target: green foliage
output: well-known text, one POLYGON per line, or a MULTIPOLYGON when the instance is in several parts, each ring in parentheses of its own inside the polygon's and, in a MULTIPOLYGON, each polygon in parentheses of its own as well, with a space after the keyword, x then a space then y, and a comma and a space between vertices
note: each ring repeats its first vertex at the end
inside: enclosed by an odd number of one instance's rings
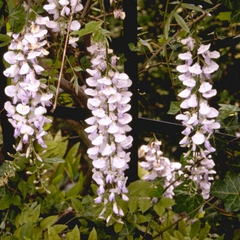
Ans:
POLYGON ((203 199, 201 195, 196 193, 195 189, 195 185, 193 181, 191 180, 187 180, 182 183, 174 189, 174 191, 176 195, 176 204, 172 207, 175 212, 184 214, 186 213, 193 218, 198 214, 200 209, 203 205, 204 203, 203 199))
POLYGON ((219 198, 223 201, 225 210, 228 212, 239 211, 240 209, 240 196, 239 198, 240 192, 240 178, 238 175, 231 173, 227 173, 224 180, 223 181, 219 180, 214 183, 211 189, 211 194, 219 198))

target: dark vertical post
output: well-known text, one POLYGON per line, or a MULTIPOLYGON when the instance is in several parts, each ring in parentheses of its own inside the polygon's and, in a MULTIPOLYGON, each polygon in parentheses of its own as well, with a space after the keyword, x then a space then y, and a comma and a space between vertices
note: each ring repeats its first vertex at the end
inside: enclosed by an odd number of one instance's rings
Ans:
POLYGON ((131 123, 132 130, 131 134, 133 137, 133 145, 131 149, 131 160, 129 164, 129 168, 126 173, 128 177, 128 183, 132 182, 138 179, 138 131, 137 127, 138 111, 137 88, 138 71, 137 62, 137 58, 136 53, 129 50, 128 44, 130 43, 137 44, 137 0, 123 0, 123 10, 126 14, 126 18, 125 18, 123 23, 124 41, 124 53, 127 60, 124 65, 125 69, 125 73, 129 76, 133 83, 130 90, 131 90, 133 94, 131 102, 131 110, 130 115, 131 113, 133 119, 131 123))
MULTIPOLYGON (((3 147, 1 152, 0 161, 0 165, 3 163, 4 159, 11 159, 8 155, 7 153, 10 152, 10 153, 14 153, 13 145, 15 142, 15 138, 13 137, 14 131, 12 126, 8 120, 7 115, 6 117, 6 112, 4 109, 4 104, 8 99, 4 92, 4 90, 7 85, 7 79, 3 74, 3 72, 5 68, 3 62, 3 54, 7 51, 7 47, 1 47, 0 50, 0 115, 2 131, 3 139, 3 147)), ((0 9, 2 14, 3 12, 4 17, 7 17, 7 13, 5 11, 6 6, 6 2, 4 1, 3 0, 4 3, 1 9, 0 9)), ((1 34, 6 34, 6 29, 4 25, 1 29, 1 34)))

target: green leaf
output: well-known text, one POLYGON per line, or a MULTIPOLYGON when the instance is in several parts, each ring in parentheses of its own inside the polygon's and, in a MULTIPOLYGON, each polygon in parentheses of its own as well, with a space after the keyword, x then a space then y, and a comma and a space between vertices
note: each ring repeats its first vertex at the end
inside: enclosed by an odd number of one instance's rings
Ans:
POLYGON ((67 228, 68 228, 68 226, 64 224, 56 224, 51 227, 58 233, 60 233, 67 228))
POLYGON ((186 181, 185 181, 181 184, 177 186, 174 190, 174 191, 176 195, 176 199, 175 203, 176 203, 173 207, 173 211, 177 212, 178 213, 187 213, 192 218, 196 216, 198 214, 199 210, 203 203, 203 199, 201 195, 196 194, 195 192, 191 192, 190 189, 194 189, 195 187, 194 181, 188 180, 186 181))
POLYGON ((50 216, 44 219, 40 222, 40 225, 42 229, 46 229, 51 226, 57 221, 58 217, 58 215, 52 215, 54 216, 50 216))
POLYGON ((178 230, 185 236, 187 234, 185 220, 181 220, 183 221, 178 222, 178 230))
POLYGON ((219 104, 220 108, 219 107, 219 112, 220 114, 219 119, 223 119, 235 114, 235 113, 240 111, 240 108, 234 105, 226 104, 219 104))
POLYGON ((78 182, 71 188, 70 189, 66 194, 66 197, 74 197, 78 196, 82 188, 82 183, 80 182, 78 182))
POLYGON ((225 11, 227 12, 221 12, 215 17, 222 21, 229 21, 231 16, 231 12, 229 11, 225 11))
POLYGON ((56 231, 53 227, 48 227, 48 239, 51 240, 61 240, 61 239, 56 231))
POLYGON ((77 198, 73 198, 71 199, 72 205, 74 209, 75 210, 79 212, 81 212, 83 210, 82 201, 81 201, 77 198))
POLYGON ((196 238, 198 234, 201 226, 201 221, 199 220, 195 221, 191 226, 190 234, 190 238, 193 239, 195 236, 196 238))
POLYGON ((66 161, 63 159, 58 157, 55 157, 51 158, 47 158, 41 159, 44 161, 42 162, 49 163, 63 163, 66 161))
POLYGON ((163 206, 159 203, 155 204, 153 207, 154 211, 158 214, 159 217, 162 217, 165 211, 165 207, 163 206))
POLYGON ((163 191, 164 191, 164 187, 160 184, 156 187, 158 188, 153 188, 151 192, 151 196, 154 197, 158 198, 162 197, 163 191))
POLYGON ((94 227, 90 233, 90 236, 89 234, 88 240, 98 240, 97 236, 97 232, 96 231, 94 227))
POLYGON ((81 238, 80 234, 79 229, 77 226, 77 224, 72 231, 67 233, 65 237, 66 239, 67 240, 80 240, 81 238))
POLYGON ((128 46, 131 51, 135 51, 136 52, 141 51, 141 48, 137 46, 134 45, 134 43, 129 43, 128 46))
POLYGON ((80 38, 88 34, 94 33, 96 31, 100 29, 103 22, 101 21, 90 21, 92 22, 88 22, 85 26, 85 27, 78 31, 75 31, 71 32, 71 35, 78 35, 79 37, 80 38))
POLYGON ((74 159, 78 153, 80 144, 80 142, 77 143, 71 147, 67 154, 65 159, 72 164, 74 160, 74 159))
POLYGON ((167 19, 164 26, 164 34, 165 40, 167 40, 169 36, 170 26, 170 25, 172 18, 172 14, 170 14, 167 19))
POLYGON ((119 233, 122 229, 123 228, 123 224, 121 223, 115 223, 114 225, 114 229, 115 233, 119 233))
POLYGON ((203 12, 203 9, 193 4, 183 3, 180 5, 184 8, 196 11, 197 12, 203 12))
POLYGON ((198 239, 201 240, 205 240, 211 228, 209 224, 206 222, 204 228, 202 228, 199 234, 198 239))
POLYGON ((139 208, 142 212, 143 213, 147 211, 152 205, 151 200, 150 202, 150 198, 146 198, 140 197, 138 200, 138 204, 139 208))
POLYGON ((177 230, 175 230, 174 233, 174 237, 175 237, 179 240, 184 240, 184 238, 181 232, 177 230))
POLYGON ((160 199, 159 203, 166 208, 168 208, 174 205, 175 203, 176 202, 172 199, 170 198, 164 197, 160 199))
POLYGON ((212 185, 211 192, 212 195, 221 198, 224 203, 225 210, 228 212, 235 211, 239 211, 240 209, 240 177, 233 173, 227 173, 225 177, 224 181, 218 180, 220 181, 217 181, 212 185))
POLYGON ((173 15, 178 24, 182 27, 182 29, 186 31, 187 32, 189 32, 190 31, 188 26, 184 19, 176 12, 174 12, 174 15, 173 15))
POLYGON ((168 232, 164 232, 163 235, 163 239, 166 240, 172 240, 171 236, 168 232))
MULTIPOLYGON (((152 190, 153 183, 149 181, 142 180, 138 180, 133 182, 128 186, 129 194, 132 195, 147 196, 146 193, 150 192, 148 191, 152 191, 151 188, 152 190)), ((150 196, 149 194, 148 196, 150 196)))
POLYGON ((180 107, 181 102, 177 101, 172 101, 170 104, 170 108, 168 112, 166 113, 170 115, 175 115, 179 112, 181 108, 180 107))
POLYGON ((128 207, 131 213, 135 212, 137 210, 138 206, 138 198, 140 197, 136 196, 130 196, 128 203, 128 207))
POLYGON ((0 210, 3 210, 9 208, 10 204, 10 201, 11 199, 9 195, 7 195, 3 196, 0 200, 0 210))

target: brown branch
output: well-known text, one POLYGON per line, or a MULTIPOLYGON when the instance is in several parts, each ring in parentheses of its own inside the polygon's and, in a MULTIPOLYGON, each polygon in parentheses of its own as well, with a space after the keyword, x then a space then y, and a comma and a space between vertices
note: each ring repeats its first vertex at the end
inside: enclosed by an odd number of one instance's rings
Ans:
POLYGON ((75 100, 79 106, 80 106, 84 109, 87 109, 87 101, 88 97, 84 92, 83 88, 80 86, 78 86, 78 92, 76 93, 74 89, 71 85, 69 81, 64 78, 61 78, 60 85, 61 88, 66 92, 72 95, 75 100))

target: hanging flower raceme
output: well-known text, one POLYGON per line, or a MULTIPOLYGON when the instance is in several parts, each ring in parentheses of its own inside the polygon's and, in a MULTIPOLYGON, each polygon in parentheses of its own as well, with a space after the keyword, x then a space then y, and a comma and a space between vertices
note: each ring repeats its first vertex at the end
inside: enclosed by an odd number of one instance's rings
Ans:
POLYGON ((174 187, 175 187, 181 183, 181 181, 176 179, 181 175, 182 175, 182 171, 180 170, 182 166, 179 162, 172 162, 167 158, 163 156, 163 152, 160 150, 161 142, 156 139, 156 140, 147 145, 142 145, 139 150, 138 153, 139 158, 143 158, 144 161, 141 161, 140 164, 141 167, 148 171, 149 172, 145 175, 143 177, 144 180, 154 180, 157 178, 163 178, 164 180, 164 185, 163 187, 165 188, 164 195, 166 197, 172 198, 174 195, 174 191, 173 193, 174 187))
POLYGON ((44 124, 51 121, 43 115, 46 113, 46 106, 49 106, 52 95, 46 92, 46 84, 39 80, 41 72, 45 69, 38 64, 38 59, 46 56, 49 52, 43 47, 47 44, 46 37, 48 32, 44 25, 36 23, 41 20, 37 19, 36 22, 33 22, 21 33, 12 35, 13 38, 9 47, 9 51, 4 54, 5 61, 11 65, 4 72, 4 76, 11 78, 11 84, 5 88, 5 93, 13 100, 5 102, 5 107, 9 120, 14 128, 14 137, 20 139, 16 148, 16 152, 22 150, 23 144, 36 140, 42 147, 46 147, 42 137, 47 134, 44 129, 44 124))
MULTIPOLYGON (((118 58, 112 54, 112 50, 107 48, 103 45, 99 43, 94 43, 87 49, 91 54, 91 59, 92 67, 86 70, 90 76, 86 81, 89 87, 84 92, 91 97, 88 100, 88 107, 91 111, 93 116, 85 120, 90 126, 84 130, 88 133, 93 146, 88 149, 88 155, 93 161, 93 179, 98 185, 98 196, 95 200, 96 203, 104 202, 105 206, 110 202, 112 205, 114 214, 121 217, 123 213, 122 209, 117 205, 116 200, 120 195, 123 200, 128 201, 126 183, 126 179, 124 172, 128 167, 128 163, 130 160, 130 153, 125 151, 131 147, 132 141, 132 137, 126 134, 132 129, 128 125, 132 119, 131 115, 126 112, 131 108, 129 103, 132 93, 127 89, 131 86, 132 82, 125 73, 119 73, 116 69, 116 65, 118 58), (109 64, 106 59, 110 60, 109 64)), ((109 221, 111 215, 106 219, 109 221)), ((103 216, 104 210, 101 214, 103 216)))
POLYGON ((210 138, 215 130, 220 128, 220 124, 214 120, 218 115, 218 111, 209 105, 208 100, 217 94, 216 90, 212 88, 212 84, 208 81, 211 79, 211 74, 215 72, 219 67, 217 63, 212 60, 219 57, 219 52, 215 51, 211 52, 209 49, 211 44, 205 45, 201 45, 195 49, 196 47, 193 39, 190 37, 181 41, 183 45, 187 45, 188 51, 184 53, 179 54, 178 57, 185 62, 183 65, 179 65, 176 69, 180 74, 178 77, 185 88, 177 95, 184 100, 182 102, 180 106, 184 112, 177 115, 175 119, 182 121, 182 123, 185 128, 182 132, 184 138, 180 141, 180 145, 184 147, 188 147, 189 151, 185 154, 188 164, 186 167, 189 171, 190 178, 195 181, 195 184, 201 189, 204 199, 210 198, 209 197, 211 175, 216 173, 212 168, 214 167, 214 163, 211 157, 211 153, 215 151, 210 142, 210 138), (194 55, 194 50, 196 50, 196 56, 194 55))

